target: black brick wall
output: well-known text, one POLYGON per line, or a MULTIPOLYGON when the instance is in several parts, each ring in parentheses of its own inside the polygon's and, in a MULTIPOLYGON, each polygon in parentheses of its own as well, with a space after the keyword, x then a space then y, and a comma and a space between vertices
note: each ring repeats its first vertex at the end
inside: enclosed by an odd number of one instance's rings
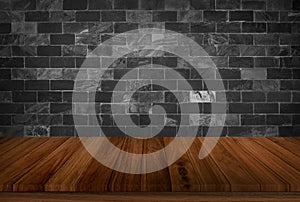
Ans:
MULTIPOLYGON (((72 93, 75 77, 86 56, 98 45, 118 33, 140 28, 149 27, 164 28, 185 34, 193 39, 203 47, 211 57, 218 69, 224 84, 227 98, 227 115, 222 136, 300 136, 300 22, 300 0, 294 0, 40 0, 0 0, 0 136, 76 136, 72 114, 72 93)), ((130 110, 140 115, 132 115, 132 120, 139 125, 147 125, 149 121, 144 113, 149 109, 148 101, 159 102, 169 114, 165 117, 158 116, 156 120, 164 120, 166 126, 159 136, 170 136, 175 132, 179 124, 197 123, 201 126, 198 135, 205 135, 210 123, 216 121, 210 114, 212 102, 225 102, 217 88, 209 94, 209 103, 184 103, 185 107, 195 104, 200 105, 201 117, 188 115, 180 120, 177 102, 186 102, 189 98, 189 93, 182 93, 181 100, 177 100, 172 93, 166 91, 158 86, 146 85, 134 98, 138 103, 132 105, 130 110)), ((159 64, 174 68, 190 83, 194 90, 206 94, 207 89, 201 78, 180 59, 169 55, 158 55, 160 56, 138 58, 127 56, 114 62, 112 69, 105 74, 105 80, 99 84, 100 92, 96 94, 96 100, 99 104, 99 123, 110 136, 124 135, 114 124, 113 116, 110 112, 110 99, 114 85, 129 69, 144 64, 159 64)), ((147 79, 150 74, 156 74, 158 79, 162 76, 170 87, 184 92, 187 88, 170 72, 161 70, 140 69, 138 73, 140 79, 147 79)), ((78 115, 84 124, 88 124, 89 114, 78 115)), ((134 84, 127 81, 124 85, 124 90, 134 84)), ((214 73, 206 69, 206 74, 209 79, 214 73)), ((125 110, 121 104, 119 110, 125 110)), ((108 48, 107 55, 112 54, 108 48)), ((94 63, 101 63, 95 59, 94 63)))

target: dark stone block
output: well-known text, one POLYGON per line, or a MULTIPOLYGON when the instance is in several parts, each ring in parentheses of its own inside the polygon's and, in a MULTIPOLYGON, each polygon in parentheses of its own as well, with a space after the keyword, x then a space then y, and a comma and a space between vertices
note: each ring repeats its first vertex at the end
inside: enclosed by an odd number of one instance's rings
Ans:
POLYGON ((180 78, 176 73, 175 75, 174 70, 185 79, 189 79, 191 78, 190 73, 191 75, 190 70, 191 69, 186 69, 182 68, 182 69, 177 68, 173 70, 170 70, 166 69, 165 72, 165 79, 180 79, 180 78))
POLYGON ((89 10, 107 10, 112 9, 112 7, 113 1, 111 0, 89 0, 89 10))
POLYGON ((240 102, 241 100, 241 94, 240 92, 228 91, 226 93, 225 91, 226 97, 226 101, 224 96, 223 98, 224 93, 218 93, 217 91, 216 93, 216 99, 217 101, 226 102, 224 101, 231 102, 240 102))
POLYGON ((75 58, 71 57, 51 57, 50 63, 50 67, 53 68, 75 68, 75 58))
POLYGON ((249 103, 229 103, 229 113, 232 114, 240 113, 247 114, 251 113, 252 115, 253 111, 253 105, 249 103))
POLYGON ((279 45, 279 35, 277 34, 256 34, 254 37, 255 44, 260 45, 279 45))
POLYGON ((72 104, 70 103, 51 103, 50 106, 50 113, 54 113, 69 114, 72 112, 72 104))
MULTIPOLYGON (((289 47, 277 46, 267 46, 266 48, 266 52, 267 56, 289 56, 290 54, 290 52, 289 47)), ((286 62, 287 64, 288 62, 289 61, 284 58, 280 60, 281 64, 280 65, 281 67, 285 66, 286 62)))
POLYGON ((55 22, 68 22, 75 21, 75 11, 52 11, 54 12, 50 12, 50 21, 55 22))
POLYGON ((291 31, 291 24, 289 23, 268 23, 267 26, 267 32, 270 33, 291 33, 292 29, 291 31))
POLYGON ((240 47, 241 51, 241 55, 244 56, 265 56, 265 47, 263 46, 242 46, 240 47))
POLYGON ((242 92, 242 102, 265 102, 266 98, 265 97, 265 93, 263 92, 242 92))
POLYGON ((3 34, 7 34, 11 32, 11 23, 0 23, 0 33, 3 34))
POLYGON ((37 29, 38 33, 61 33, 62 31, 62 24, 60 23, 38 23, 37 25, 37 29))
POLYGON ((11 70, 9 69, 0 69, 0 79, 7 79, 7 80, 11 79, 11 70))
POLYGON ((0 115, 0 125, 3 126, 7 125, 11 125, 11 115, 0 115))
POLYGON ((154 11, 153 14, 153 21, 156 22, 175 21, 177 21, 177 12, 175 11, 154 11))
POLYGON ((279 136, 282 137, 299 137, 300 129, 300 127, 298 126, 281 126, 283 127, 279 127, 279 136))
POLYGON ((114 0, 114 9, 121 9, 132 10, 136 10, 138 9, 138 5, 139 1, 137 0, 114 0))
POLYGON ((0 58, 0 68, 23 68, 24 66, 24 59, 21 57, 14 57, 12 58, 0 58))
POLYGON ((241 71, 238 69, 219 69, 219 74, 220 72, 221 79, 241 79, 241 71))
POLYGON ((241 115, 241 125, 264 125, 266 124, 266 120, 265 115, 241 115))
POLYGON ((203 22, 201 23, 192 23, 191 26, 191 32, 194 33, 204 33, 215 32, 215 23, 209 23, 203 22))
POLYGON ((113 91, 115 87, 118 84, 116 83, 120 83, 121 89, 117 89, 120 91, 125 91, 126 83, 124 81, 110 80, 102 80, 101 83, 101 91, 113 91))
POLYGON ((13 115, 12 118, 12 125, 32 125, 36 123, 37 122, 37 118, 35 114, 19 114, 17 115, 13 115))
POLYGON ((267 124, 270 125, 291 125, 292 121, 292 119, 290 115, 267 115, 267 124))
POLYGON ((140 9, 143 10, 164 10, 165 0, 151 0, 153 1, 145 0, 140 0, 140 9))
POLYGON ((253 21, 253 11, 230 11, 229 14, 229 21, 253 21))
POLYGON ((126 20, 126 12, 124 11, 102 11, 101 14, 101 21, 106 22, 125 22, 126 20))
POLYGON ((298 104, 293 103, 289 104, 281 103, 280 106, 280 113, 285 114, 285 113, 288 114, 296 114, 300 113, 300 104, 296 103, 298 104))
POLYGON ((12 96, 13 102, 36 102, 37 100, 36 92, 18 92, 14 91, 12 96))
POLYGON ((229 57, 229 67, 242 68, 253 68, 254 64, 253 57, 229 57))
POLYGON ((178 90, 189 90, 191 86, 193 90, 204 90, 203 83, 202 85, 202 80, 183 80, 185 81, 178 80, 178 90), (188 82, 188 84, 186 87, 186 82, 188 82))
POLYGON ((241 5, 241 1, 239 0, 216 0, 216 8, 219 9, 240 9, 241 5))
POLYGON ((155 137, 175 137, 177 133, 178 128, 175 126, 167 126, 163 128, 155 137))
POLYGON ((35 10, 36 8, 36 1, 34 0, 11 0, 12 11, 13 10, 35 10))
POLYGON ((235 80, 237 81, 232 80, 234 81, 229 81, 229 89, 232 90, 253 90, 253 81, 251 80, 235 80))
POLYGON ((278 113, 279 111, 279 105, 276 103, 255 103, 254 106, 254 113, 278 113))
POLYGON ((49 81, 47 80, 28 80, 30 81, 25 81, 25 90, 49 90, 49 81))
POLYGON ((73 80, 52 80, 50 84, 51 86, 51 90, 73 90, 74 82, 73 80))
POLYGON ((292 3, 292 9, 295 10, 300 10, 300 4, 299 0, 293 0, 292 3))
POLYGON ((114 26, 115 33, 121 33, 129 31, 138 29, 138 24, 136 23, 115 23, 114 26))
POLYGON ((35 46, 12 46, 12 55, 15 56, 36 56, 37 53, 36 48, 35 46))
POLYGON ((213 10, 211 9, 215 9, 215 0, 200 0, 202 1, 196 0, 190 0, 190 5, 191 9, 199 10, 203 9, 204 10, 209 9, 213 10))
POLYGON ((62 102, 62 93, 60 92, 56 92, 44 91, 40 91, 42 92, 38 92, 38 102, 62 102))
POLYGON ((23 114, 24 112, 24 104, 20 104, 4 103, 6 104, 0 103, 0 108, 1 114, 23 114))
POLYGON ((188 23, 165 23, 165 29, 180 33, 189 33, 190 31, 190 27, 188 23))
POLYGON ((253 44, 253 35, 247 34, 230 34, 229 37, 229 44, 236 44, 251 45, 253 44))
POLYGON ((280 83, 280 90, 299 90, 300 86, 300 80, 281 80, 280 83))
POLYGON ((29 12, 25 12, 25 21, 32 22, 45 21, 49 21, 49 12, 47 11, 33 11, 29 12))
POLYGON ((125 128, 123 128, 123 131, 122 131, 118 128, 120 127, 108 126, 103 126, 101 127, 102 131, 106 137, 124 137, 128 136, 123 132, 124 130, 125 132, 125 128))
POLYGON ((247 33, 259 33, 266 32, 266 23, 255 23, 246 22, 242 23, 242 32, 247 33))
POLYGON ((267 78, 270 79, 292 79, 292 71, 289 69, 268 69, 267 72, 267 78))
POLYGON ((88 29, 88 25, 85 23, 64 23, 63 25, 63 29, 64 33, 80 33, 85 30, 88 29))
POLYGON ((87 7, 87 0, 63 0, 63 9, 66 10, 85 10, 87 7))
POLYGON ((291 30, 292 28, 292 33, 299 33, 300 31, 300 23, 294 23, 290 26, 292 26, 291 30))
POLYGON ((155 57, 151 60, 153 60, 153 64, 156 64, 165 66, 174 68, 177 67, 177 57, 155 57))
POLYGON ((242 9, 248 9, 261 10, 265 10, 266 8, 266 0, 242 0, 242 9))
POLYGON ((9 91, 20 90, 24 90, 24 81, 20 80, 0 80, 0 91, 9 91))
POLYGON ((277 58, 271 57, 256 57, 255 60, 255 67, 277 67, 279 66, 279 62, 277 58))
POLYGON ((95 102, 106 103, 111 103, 112 96, 112 92, 97 92, 95 96, 95 102))
POLYGON ((275 11, 274 12, 270 11, 257 11, 259 12, 255 12, 255 21, 264 21, 262 22, 269 21, 279 21, 279 12, 275 11))
POLYGON ((280 45, 300 45, 300 35, 298 34, 282 34, 279 36, 280 40, 280 45))
POLYGON ((204 11, 204 16, 203 20, 209 22, 213 22, 211 21, 218 22, 227 21, 227 12, 225 11, 204 11))
POLYGON ((228 107, 230 106, 226 103, 203 103, 203 113, 206 114, 221 114, 228 113, 229 111, 228 107), (224 105, 226 108, 225 113, 224 110, 224 105), (212 108, 214 108, 214 112, 213 113, 212 108))
POLYGON ((289 92, 268 92, 267 95, 267 102, 290 102, 291 100, 291 93, 289 92))
POLYGON ((291 10, 292 6, 292 0, 283 0, 285 1, 279 0, 267 0, 267 10, 291 10))
POLYGON ((100 19, 100 12, 98 11, 78 11, 80 12, 76 12, 76 21, 79 22, 86 22, 99 21, 100 19))
MULTIPOLYGON (((72 46, 74 45, 70 45, 68 46, 63 46, 63 56, 85 56, 87 55, 87 51, 88 47, 83 45, 78 45, 72 46)), ((81 67, 79 66, 83 63, 79 63, 79 59, 77 57, 76 60, 78 59, 78 63, 76 63, 76 67, 81 67)))
POLYGON ((239 22, 225 22, 223 23, 218 23, 217 26, 217 32, 222 33, 240 33, 241 31, 241 26, 239 22))
POLYGON ((292 115, 292 124, 295 125, 299 125, 300 123, 300 115, 292 115))
POLYGON ((61 47, 59 46, 38 46, 37 49, 37 55, 40 56, 61 56, 61 47))
POLYGON ((50 136, 53 137, 65 137, 69 136, 71 137, 75 136, 75 130, 74 126, 51 126, 50 129, 50 136))
POLYGON ((49 58, 47 57, 26 57, 25 60, 25 67, 30 68, 49 68, 49 58))
POLYGON ((53 34, 55 35, 50 35, 50 43, 56 45, 56 44, 61 45, 66 45, 75 44, 75 35, 73 34, 53 34))

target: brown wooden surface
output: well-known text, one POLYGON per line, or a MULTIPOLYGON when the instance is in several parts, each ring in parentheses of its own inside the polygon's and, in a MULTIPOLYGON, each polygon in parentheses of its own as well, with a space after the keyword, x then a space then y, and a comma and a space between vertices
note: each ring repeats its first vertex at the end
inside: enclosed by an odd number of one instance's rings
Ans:
MULTIPOLYGON (((288 192, 300 192, 300 138, 221 138, 211 154, 203 160, 198 160, 198 154, 203 142, 204 138, 197 138, 185 154, 177 161, 167 168, 153 173, 138 175, 125 174, 110 169, 102 165, 89 155, 78 138, 0 138, 0 190, 8 192, 15 191, 30 191, 41 192, 45 191, 58 192, 141 192, 183 192, 288 192)), ((154 138, 142 141, 131 138, 110 138, 110 141, 123 150, 134 153, 147 153, 155 151, 170 143, 173 138, 154 138)), ((9 193, 6 197, 13 197, 9 193)), ((119 158, 115 156, 111 158, 119 158)))
POLYGON ((154 192, 156 193, 148 192, 139 192, 99 193, 94 194, 86 193, 54 193, 50 192, 38 193, 5 193, 0 193, 0 202, 39 202, 43 201, 44 202, 84 202, 94 202, 98 201, 105 202, 115 202, 119 201, 126 202, 172 202, 176 201, 185 202, 191 202, 195 201, 200 202, 239 202, 300 202, 300 193, 290 192, 221 192, 172 192, 154 192))

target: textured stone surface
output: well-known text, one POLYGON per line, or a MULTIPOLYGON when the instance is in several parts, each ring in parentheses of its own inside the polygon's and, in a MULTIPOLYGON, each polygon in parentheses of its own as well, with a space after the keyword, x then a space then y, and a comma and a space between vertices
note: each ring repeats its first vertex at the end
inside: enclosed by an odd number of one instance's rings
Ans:
MULTIPOLYGON (((92 108, 86 109, 74 106, 81 124, 95 126, 102 125, 107 134, 126 135, 119 131, 114 121, 115 116, 125 117, 131 115, 134 124, 141 126, 154 125, 162 125, 166 128, 158 134, 162 136, 176 135, 176 126, 195 127, 200 126, 199 135, 205 136, 209 126, 221 127, 221 120, 225 119, 225 127, 221 136, 273 136, 294 134, 299 124, 299 90, 300 40, 299 33, 300 27, 299 2, 294 0, 152 0, 18 0, 0 0, 0 125, 6 128, 0 130, 0 136, 72 136, 76 135, 72 113, 72 101, 74 81, 82 65, 87 67, 76 86, 84 92, 74 94, 78 102, 84 103, 92 98, 86 91, 90 89, 96 89, 96 109, 99 116, 99 123, 87 115, 93 112, 92 108), (124 51, 119 47, 112 49, 112 45, 122 46, 126 44, 147 46, 152 43, 161 44, 161 34, 153 36, 137 32, 126 37, 111 38, 120 33, 138 28, 163 28, 184 34, 199 44, 208 55, 197 61, 201 74, 198 74, 188 62, 172 54, 158 50, 145 50, 133 52, 120 58, 110 58, 114 51, 124 51), (112 114, 110 102, 113 90, 118 82, 122 85, 114 98, 117 114, 112 114), (211 108, 214 103, 218 110, 222 102, 227 102, 227 114, 211 114, 211 108), (104 42, 109 43, 105 48, 96 49, 99 44, 104 42), (180 117, 181 108, 189 113, 180 117), (110 64, 108 71, 98 68, 110 64), (154 116, 154 121, 150 123, 149 113, 154 116), (166 113, 153 106, 162 106, 166 113), (192 110, 195 106, 199 107, 199 113, 192 110), (101 82, 95 81, 101 73, 101 82), (221 84, 224 84, 225 92, 222 91, 221 84), (213 85, 212 89, 208 89, 207 85, 213 85)), ((198 53, 184 40, 175 40, 168 30, 169 47, 165 47, 171 51, 175 50, 195 61, 194 56, 198 53)), ((122 128, 128 132, 131 128, 126 128, 127 122, 123 119, 122 128)))

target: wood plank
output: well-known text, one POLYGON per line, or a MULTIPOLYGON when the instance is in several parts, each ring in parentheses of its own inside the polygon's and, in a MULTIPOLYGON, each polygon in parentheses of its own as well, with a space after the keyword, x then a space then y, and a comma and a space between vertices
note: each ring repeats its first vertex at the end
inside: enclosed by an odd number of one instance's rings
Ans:
MULTIPOLYGON (((260 191, 260 186, 258 182, 252 177, 251 173, 247 172, 244 165, 243 165, 223 147, 220 143, 217 143, 216 147, 214 149, 211 154, 212 158, 220 169, 224 174, 228 180, 230 184, 231 188, 231 191, 260 191)), ((235 147, 234 143, 231 147, 235 147)), ((204 144, 203 147, 206 149, 204 144)))
MULTIPOLYGON (((118 192, 135 191, 141 191, 141 175, 139 174, 129 174, 116 171, 112 171, 111 179, 109 185, 109 190, 112 191, 118 192)), ((122 144, 122 150, 130 153, 137 154, 142 154, 143 150, 143 146, 141 143, 141 141, 134 138, 124 137, 126 138, 122 138, 123 143, 122 144)), ((129 157, 130 158, 124 159, 125 165, 121 165, 124 167, 128 167, 133 169, 134 171, 136 164, 134 161, 134 159, 129 157)), ((121 157, 119 156, 115 159, 117 160, 121 157)))
POLYGON ((297 170, 300 171, 300 161, 298 161, 299 157, 293 153, 289 151, 277 144, 266 138, 262 138, 264 139, 254 139, 254 141, 262 146, 267 150, 274 154, 275 155, 280 158, 288 164, 297 170))
POLYGON ((0 137, 0 144, 6 143, 9 139, 13 139, 9 137, 0 137))
POLYGON ((278 145, 279 145, 287 150, 291 152, 299 157, 300 157, 300 148, 299 144, 295 143, 295 141, 293 139, 289 138, 267 138, 272 141, 278 145))
MULTIPOLYGON (((169 167, 170 178, 173 192, 184 191, 200 191, 200 182, 196 174, 193 166, 191 162, 191 160, 187 154, 184 154, 183 156, 170 166, 169 167)), ((169 138, 165 138, 164 141, 165 141, 165 145, 169 144, 172 140, 169 138)), ((189 149, 187 145, 185 143, 182 148, 177 148, 178 150, 181 149, 185 150, 189 149)), ((184 143, 184 141, 181 142, 184 143)))
POLYGON ((265 148, 253 141, 253 138, 235 138, 237 139, 232 139, 239 144, 240 144, 242 149, 250 154, 259 161, 266 166, 273 170, 274 173, 289 183, 290 187, 290 191, 300 191, 300 175, 299 171, 293 168, 280 158, 275 155, 267 150, 265 148))
POLYGON ((0 171, 8 167, 13 163, 21 158, 22 158, 29 153, 32 152, 32 149, 35 148, 49 140, 48 138, 40 138, 37 142, 37 139, 33 138, 28 138, 27 141, 24 141, 20 142, 20 144, 13 148, 12 148, 14 152, 6 152, 0 156, 0 162, 3 162, 1 163, 0 164, 0 171))
MULTIPOLYGON (((39 163, 23 176, 16 182, 14 183, 13 188, 14 191, 44 191, 44 185, 49 179, 53 175, 57 172, 59 168, 63 166, 63 165, 70 157, 70 156, 74 154, 74 148, 78 148, 81 144, 78 139, 73 138, 69 138, 62 144, 45 158, 40 160, 39 163)), ((40 138, 38 142, 43 142, 40 138)))
POLYGON ((274 174, 272 170, 265 166, 243 150, 239 144, 235 144, 233 148, 232 142, 233 142, 232 138, 222 138, 219 142, 230 154, 230 155, 235 157, 240 163, 244 165, 243 167, 247 170, 248 173, 251 173, 252 177, 260 184, 261 191, 289 191, 289 187, 288 183, 275 174, 274 174))
MULTIPOLYGON (((0 190, 5 191, 68 191, 101 192, 142 191, 146 192, 153 191, 174 191, 187 191, 191 192, 200 191, 258 191, 300 191, 300 158, 298 153, 300 146, 300 141, 296 141, 292 138, 227 138, 220 138, 218 143, 210 155, 204 159, 200 160, 198 154, 204 138, 197 138, 184 156, 168 168, 152 173, 135 175, 122 173, 107 168, 92 157, 85 149, 78 138, 24 138, 26 142, 20 138, 6 139, 7 144, 0 145, 11 149, 6 151, 4 156, 0 156, 0 167, 6 162, 10 162, 10 167, 4 167, 0 173, 0 190), (15 149, 11 146, 15 144, 15 149)), ((134 153, 147 153, 156 151, 164 147, 171 142, 172 138, 153 138, 143 141, 132 138, 110 138, 110 141, 123 150, 134 153)), ((94 146, 101 142, 99 138, 88 138, 88 143, 94 146)), ((131 166, 135 165, 132 158, 128 158, 123 166, 131 166)), ((118 159, 119 154, 112 154, 111 159, 118 159)), ((99 148, 95 147, 97 152, 104 152, 99 148)), ((187 148, 186 144, 180 149, 187 148)))
MULTIPOLYGON (((169 169, 165 168, 163 169, 155 172, 144 174, 141 177, 142 191, 155 191, 160 192, 171 191, 172 189, 170 178, 169 169)), ((159 150, 165 147, 164 140, 164 138, 160 137, 156 138, 145 139, 144 141, 143 148, 143 153, 151 153, 159 150)))
POLYGON ((87 202, 106 201, 113 202, 117 201, 130 202, 158 202, 156 201, 165 202, 177 201, 184 202, 189 202, 193 201, 202 202, 222 202, 226 201, 243 202, 299 202, 300 198, 300 194, 295 192, 291 193, 285 192, 280 192, 276 193, 272 192, 237 192, 233 193, 227 192, 228 193, 212 192, 205 193, 195 192, 171 192, 173 193, 158 192, 154 193, 150 192, 143 193, 139 192, 115 193, 103 193, 99 194, 81 193, 51 193, 0 193, 0 200, 7 202, 26 202, 31 201, 36 202, 40 201, 59 202, 65 201, 76 202, 87 202))
POLYGON ((214 192, 216 191, 221 192, 226 191, 230 191, 230 186, 229 182, 216 164, 210 155, 205 158, 200 160, 198 156, 198 154, 202 145, 201 139, 203 138, 197 137, 199 138, 195 138, 195 140, 187 152, 187 156, 188 155, 195 170, 195 173, 200 183, 200 190, 206 192, 206 191, 210 192, 214 192))
MULTIPOLYGON (((29 153, 22 158, 16 161, 7 168, 1 171, 0 174, 0 190, 5 191, 13 191, 13 187, 12 185, 26 173, 28 172, 39 163, 40 159, 44 158, 47 156, 64 142, 66 141, 66 138, 52 138, 47 140, 45 143, 40 145, 36 148, 32 148, 32 152, 29 153)), ((37 137, 35 141, 39 141, 37 137)), ((16 141, 19 142, 19 140, 16 141)))
MULTIPOLYGON (((91 160, 92 160, 92 156, 87 152, 83 146, 77 146, 77 149, 76 147, 77 143, 74 142, 73 144, 68 144, 68 148, 69 147, 74 149, 73 153, 69 158, 50 178, 45 184, 44 187, 45 191, 79 191, 77 187, 78 187, 78 182, 80 178, 86 171, 87 170, 91 160)), ((93 140, 91 137, 91 142, 93 142, 93 140)))
POLYGON ((10 152, 15 148, 20 145, 26 142, 27 141, 28 141, 32 138, 9 138, 6 142, 5 140, 5 144, 1 145, 0 152, 0 156, 4 155, 5 153, 10 152))

